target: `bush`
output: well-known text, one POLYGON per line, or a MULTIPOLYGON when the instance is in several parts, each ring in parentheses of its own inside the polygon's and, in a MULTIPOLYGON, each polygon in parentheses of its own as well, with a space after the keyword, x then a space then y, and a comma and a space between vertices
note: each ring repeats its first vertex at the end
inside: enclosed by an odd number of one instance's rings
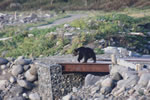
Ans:
POLYGON ((83 29, 87 28, 87 22, 86 24, 87 21, 83 19, 78 19, 80 20, 76 20, 71 23, 71 26, 78 28, 83 29))

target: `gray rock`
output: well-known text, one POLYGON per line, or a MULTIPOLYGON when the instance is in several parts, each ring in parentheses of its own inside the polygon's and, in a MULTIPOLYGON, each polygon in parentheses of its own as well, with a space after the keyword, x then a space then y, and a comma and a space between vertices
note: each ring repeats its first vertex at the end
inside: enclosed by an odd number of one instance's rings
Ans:
POLYGON ((26 70, 25 76, 26 80, 30 81, 31 82, 35 81, 37 79, 37 75, 32 75, 29 70, 27 72, 26 70))
POLYGON ((104 95, 102 95, 100 96, 95 98, 94 100, 104 100, 105 96, 104 98, 104 95))
POLYGON ((32 60, 30 59, 16 59, 15 62, 16 65, 26 65, 30 64, 32 60))
POLYGON ((0 57, 0 65, 4 65, 8 63, 9 61, 6 59, 0 57))
POLYGON ((132 96, 131 96, 126 100, 138 100, 136 97, 132 96))
POLYGON ((106 95, 112 91, 112 88, 110 87, 102 87, 100 91, 102 94, 106 95))
POLYGON ((130 78, 123 80, 118 81, 117 83, 117 87, 120 88, 124 87, 127 88, 131 88, 135 86, 138 82, 139 78, 137 75, 131 75, 130 78))
POLYGON ((26 99, 21 96, 16 96, 8 99, 9 100, 24 100, 26 99))
POLYGON ((41 100, 39 94, 37 93, 32 93, 30 94, 29 95, 29 99, 32 100, 41 100))
POLYGON ((150 79, 150 73, 144 73, 146 74, 142 74, 138 82, 138 84, 144 86, 144 87, 147 86, 148 83, 150 79))
POLYGON ((109 46, 109 47, 104 48, 104 53, 107 54, 119 54, 119 50, 115 47, 113 47, 109 46))
POLYGON ((29 72, 33 75, 37 75, 37 71, 36 66, 32 64, 31 66, 30 64, 31 68, 30 67, 29 72))
POLYGON ((78 91, 76 87, 73 87, 72 90, 73 92, 77 92, 78 91))
POLYGON ((106 78, 106 79, 102 81, 101 86, 104 87, 108 87, 112 88, 114 85, 114 81, 110 78, 106 78))
POLYGON ((91 90, 91 94, 93 94, 99 92, 100 88, 99 86, 95 86, 97 87, 93 87, 91 90))
POLYGON ((22 87, 26 88, 27 89, 31 89, 32 88, 32 84, 29 82, 25 80, 17 80, 17 83, 22 87))
POLYGON ((26 71, 31 67, 28 65, 24 65, 23 69, 24 67, 24 71, 26 71))
POLYGON ((120 95, 118 94, 121 94, 124 90, 125 92, 125 88, 123 87, 118 90, 119 91, 114 92, 114 96, 116 96, 116 97, 120 95))
POLYGON ((112 77, 113 80, 118 81, 124 78, 117 72, 113 74, 112 77))
POLYGON ((14 96, 18 96, 23 92, 23 88, 18 85, 14 86, 10 89, 10 91, 14 96))
POLYGON ((23 72, 23 67, 20 65, 13 65, 12 72, 11 70, 12 74, 12 75, 17 76, 19 74, 23 72))
POLYGON ((96 76, 89 74, 85 77, 85 86, 92 85, 93 85, 101 78, 98 76, 96 76))
POLYGON ((0 90, 4 90, 8 85, 9 84, 8 80, 0 80, 0 90))

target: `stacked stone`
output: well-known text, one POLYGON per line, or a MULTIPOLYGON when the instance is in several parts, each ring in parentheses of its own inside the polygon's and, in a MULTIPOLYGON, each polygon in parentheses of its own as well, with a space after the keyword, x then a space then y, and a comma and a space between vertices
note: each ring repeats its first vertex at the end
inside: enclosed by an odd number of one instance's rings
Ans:
POLYGON ((150 88, 150 70, 148 66, 136 66, 139 68, 132 69, 129 67, 127 67, 119 65, 114 65, 111 69, 110 74, 105 76, 99 77, 101 76, 96 76, 89 74, 86 77, 84 86, 80 89, 76 89, 76 91, 74 91, 63 97, 63 100, 150 100, 150 92, 149 94, 150 88))
POLYGON ((25 58, 21 56, 16 59, 8 58, 9 59, 0 58, 0 89, 1 91, 0 96, 2 100, 23 100, 27 99, 34 100, 40 100, 40 97, 37 91, 36 92, 38 84, 37 79, 37 74, 36 67, 31 59, 25 59, 25 58))

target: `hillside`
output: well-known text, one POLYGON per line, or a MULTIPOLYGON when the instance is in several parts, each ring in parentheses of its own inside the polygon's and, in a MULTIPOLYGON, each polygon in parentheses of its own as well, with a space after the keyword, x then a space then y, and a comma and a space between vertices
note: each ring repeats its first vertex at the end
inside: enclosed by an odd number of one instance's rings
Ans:
POLYGON ((149 8, 150 4, 150 1, 148 0, 0 0, 0 10, 12 10, 10 11, 19 10, 34 10, 38 9, 49 10, 54 10, 58 11, 63 9, 68 10, 93 10, 91 9, 98 10, 106 10, 108 11, 113 10, 117 10, 123 8, 129 7, 144 8, 149 8))

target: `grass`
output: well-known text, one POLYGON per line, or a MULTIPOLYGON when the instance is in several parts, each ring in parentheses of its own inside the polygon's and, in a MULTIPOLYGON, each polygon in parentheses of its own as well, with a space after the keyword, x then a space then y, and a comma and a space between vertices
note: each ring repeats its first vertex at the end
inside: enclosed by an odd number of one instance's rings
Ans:
MULTIPOLYGON (((67 32, 67 31, 62 25, 53 27, 51 28, 43 29, 39 29, 39 30, 35 29, 31 31, 24 29, 30 26, 31 28, 30 24, 18 27, 16 26, 12 27, 8 27, 0 31, 0 36, 2 37, 6 37, 10 36, 14 38, 13 39, 5 41, 0 41, 0 51, 1 55, 5 50, 6 52, 5 57, 15 57, 23 55, 24 56, 29 57, 33 56, 34 57, 39 57, 40 55, 47 56, 61 54, 65 54, 72 53, 73 49, 74 49, 81 46, 85 46, 96 41, 101 41, 99 40, 104 39, 111 43, 111 38, 115 37, 120 44, 116 46, 120 46, 128 48, 133 47, 134 47, 142 49, 147 49, 144 45, 148 45, 147 41, 150 41, 150 37, 133 36, 128 35, 127 33, 132 32, 143 32, 145 35, 147 32, 147 30, 137 27, 138 24, 141 24, 149 22, 150 18, 148 14, 145 16, 135 17, 131 15, 133 11, 135 15, 136 14, 139 14, 142 10, 136 10, 125 9, 124 12, 111 12, 113 13, 107 12, 109 13, 95 11, 91 13, 89 11, 88 14, 90 15, 88 18, 80 19, 74 21, 70 23, 69 23, 74 29, 75 35, 70 39, 66 37, 62 34, 50 34, 48 33, 54 32, 59 33, 58 29, 64 31, 62 32, 67 32), (121 44, 120 39, 121 36, 123 36, 124 42, 125 43, 121 44), (35 35, 32 37, 28 37, 29 33, 35 35), (79 28, 81 29, 76 29, 79 28)), ((94 49, 97 54, 99 54, 103 53, 102 49, 101 49, 98 44, 95 49, 94 49)), ((60 16, 62 17, 53 18, 55 19, 48 20, 43 23, 49 23, 60 18, 69 17, 65 15, 60 16)), ((40 23, 32 25, 33 26, 43 25, 43 24, 40 23)), ((143 11, 148 12, 148 9, 143 11)), ((142 50, 140 53, 144 53, 142 50)))

